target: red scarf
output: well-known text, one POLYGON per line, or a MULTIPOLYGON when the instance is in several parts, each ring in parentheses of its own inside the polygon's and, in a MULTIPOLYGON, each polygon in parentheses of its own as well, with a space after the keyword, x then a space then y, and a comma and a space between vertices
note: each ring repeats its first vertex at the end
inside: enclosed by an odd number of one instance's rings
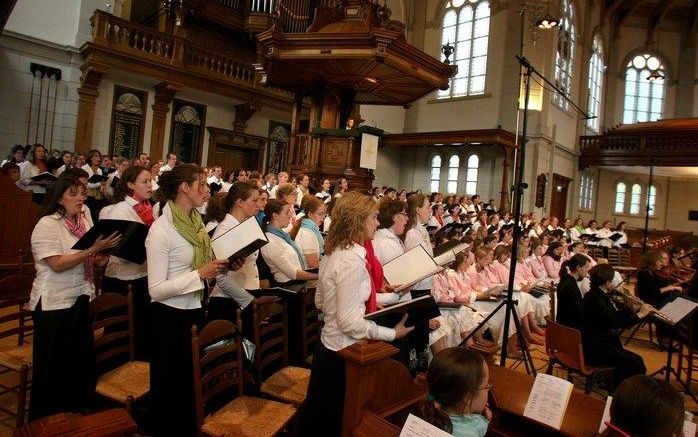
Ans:
POLYGON ((139 217, 146 225, 150 227, 154 221, 153 212, 153 208, 149 201, 150 200, 143 200, 133 206, 139 217))
POLYGON ((439 225, 443 227, 444 226, 444 222, 442 216, 438 214, 434 215, 435 220, 439 223, 439 225))
POLYGON ((40 172, 43 173, 47 171, 47 165, 45 161, 41 160, 36 160, 35 163, 39 169, 40 172))
MULTIPOLYGON (((79 239, 87 232, 87 228, 86 219, 80 213, 75 221, 69 216, 64 216, 64 222, 69 232, 79 239)), ((85 278, 89 283, 94 283, 94 267, 95 255, 89 255, 85 262, 84 261, 85 278)))
POLYGON ((377 310, 377 292, 382 286, 384 276, 382 266, 375 254, 371 240, 366 240, 363 245, 367 252, 366 257, 366 268, 369 274, 371 281, 371 293, 368 300, 366 302, 366 314, 369 314, 377 310))

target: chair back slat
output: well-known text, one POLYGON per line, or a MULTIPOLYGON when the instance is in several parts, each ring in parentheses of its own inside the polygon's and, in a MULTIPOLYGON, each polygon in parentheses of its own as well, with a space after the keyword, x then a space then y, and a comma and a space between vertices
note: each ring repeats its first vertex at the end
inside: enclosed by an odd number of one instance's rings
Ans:
POLYGON ((252 338, 256 348, 254 364, 257 381, 261 382, 276 371, 288 365, 288 305, 285 299, 276 299, 262 304, 253 303, 252 338))
POLYGON ((108 371, 115 364, 121 364, 135 359, 133 336, 133 298, 132 287, 129 283, 127 297, 117 293, 104 292, 97 296, 90 304, 94 332, 103 332, 95 337, 96 362, 100 371, 108 371))
POLYGON ((302 312, 303 324, 301 346, 301 354, 304 362, 313 352, 320 339, 320 331, 323 324, 319 319, 319 313, 315 305, 315 300, 316 288, 308 288, 303 297, 302 312))
POLYGON ((243 383, 242 350, 239 332, 235 325, 229 320, 215 320, 208 323, 200 332, 196 327, 192 327, 192 352, 194 389, 198 429, 202 427, 204 417, 209 413, 212 405, 224 394, 234 397, 242 395, 243 383))
POLYGON ((0 311, 8 313, 0 318, 0 338, 8 338, 17 335, 17 345, 20 346, 24 344, 27 336, 32 335, 34 327, 30 312, 25 306, 29 301, 31 290, 33 285, 34 277, 29 275, 20 274, 18 275, 10 275, 0 280, 0 311))

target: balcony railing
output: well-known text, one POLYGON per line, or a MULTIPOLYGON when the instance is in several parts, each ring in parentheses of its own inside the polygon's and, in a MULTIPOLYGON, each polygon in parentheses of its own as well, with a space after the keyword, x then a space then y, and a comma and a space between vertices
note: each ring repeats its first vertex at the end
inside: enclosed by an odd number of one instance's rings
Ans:
POLYGON ((164 33, 157 30, 122 19, 101 11, 96 11, 91 20, 93 43, 101 47, 105 47, 141 59, 187 70, 197 70, 227 81, 231 80, 253 86, 255 82, 255 73, 251 62, 201 47, 180 37, 164 33))

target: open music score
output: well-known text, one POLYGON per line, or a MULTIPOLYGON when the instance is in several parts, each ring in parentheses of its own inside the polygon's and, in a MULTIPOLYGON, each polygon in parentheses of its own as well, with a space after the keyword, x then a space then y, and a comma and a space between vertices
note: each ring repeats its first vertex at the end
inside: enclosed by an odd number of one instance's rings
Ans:
POLYGON ((659 309, 658 313, 670 320, 675 324, 679 322, 691 313, 698 307, 698 303, 686 299, 678 296, 676 299, 668 303, 659 309))
POLYGON ((560 430, 573 388, 573 384, 563 379, 550 375, 538 373, 536 377, 524 411, 524 416, 560 430))
POLYGON ((416 416, 409 414, 398 437, 448 437, 452 435, 448 433, 416 416))

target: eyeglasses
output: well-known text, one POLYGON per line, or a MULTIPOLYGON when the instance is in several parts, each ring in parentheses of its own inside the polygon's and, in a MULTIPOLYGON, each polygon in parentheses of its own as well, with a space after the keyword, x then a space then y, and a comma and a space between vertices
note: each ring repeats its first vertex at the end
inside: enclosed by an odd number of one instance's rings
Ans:
POLYGON ((405 212, 400 212, 395 215, 403 215, 404 217, 408 217, 408 214, 405 212))
POLYGON ((488 391, 492 389, 493 387, 494 386, 490 383, 489 383, 484 386, 485 387, 481 387, 478 389, 488 391))

